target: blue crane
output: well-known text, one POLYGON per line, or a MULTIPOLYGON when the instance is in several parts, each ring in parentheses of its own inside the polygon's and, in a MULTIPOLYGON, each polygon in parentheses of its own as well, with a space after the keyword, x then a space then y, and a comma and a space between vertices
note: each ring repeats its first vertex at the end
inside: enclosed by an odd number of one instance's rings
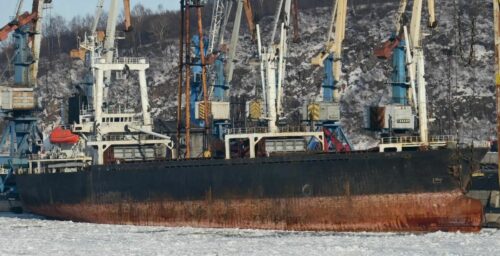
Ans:
MULTIPOLYGON (((42 135, 37 126, 36 105, 34 90, 36 86, 36 75, 38 71, 38 62, 41 37, 41 26, 42 22, 40 18, 43 8, 43 3, 50 3, 50 0, 33 0, 33 9, 31 14, 16 15, 14 20, 0 30, 3 40, 12 30, 15 49, 14 57, 12 63, 14 67, 14 83, 10 85, 2 86, 0 92, 1 100, 0 114, 7 122, 0 139, 0 164, 3 170, 6 170, 6 176, 0 178, 0 193, 4 194, 9 193, 15 193, 15 186, 11 178, 17 169, 27 167, 29 155, 39 153, 42 143, 42 135)), ((22 7, 18 4, 18 10, 22 7)))
MULTIPOLYGON (((236 54, 236 47, 238 43, 242 12, 245 0, 238 0, 234 24, 229 47, 224 42, 224 34, 228 19, 230 15, 233 1, 227 0, 218 0, 214 2, 214 6, 210 30, 207 36, 203 38, 204 54, 208 60, 213 60, 206 63, 208 72, 206 79, 214 77, 210 83, 210 91, 208 95, 211 113, 210 114, 210 125, 213 136, 222 139, 226 130, 230 124, 228 92, 231 86, 234 70, 234 62, 236 54)), ((197 115, 196 109, 202 108, 203 104, 203 70, 200 53, 200 39, 199 35, 194 35, 191 40, 191 44, 193 48, 193 57, 191 63, 191 87, 190 102, 191 122, 196 126, 201 127, 205 127, 205 120, 201 115, 197 115)))
MULTIPOLYGON (((344 39, 347 13, 347 0, 337 0, 333 7, 330 25, 324 50, 312 60, 312 64, 322 66, 324 74, 321 90, 321 102, 308 104, 305 113, 307 113, 306 120, 316 121, 316 126, 324 132, 325 136, 324 146, 323 151, 345 152, 353 150, 352 144, 344 132, 340 123, 339 93, 340 89, 338 83, 340 79, 342 62, 341 63, 342 49, 342 43, 344 39)), ((319 142, 314 139, 312 139, 308 146, 311 151, 319 146, 319 142)))

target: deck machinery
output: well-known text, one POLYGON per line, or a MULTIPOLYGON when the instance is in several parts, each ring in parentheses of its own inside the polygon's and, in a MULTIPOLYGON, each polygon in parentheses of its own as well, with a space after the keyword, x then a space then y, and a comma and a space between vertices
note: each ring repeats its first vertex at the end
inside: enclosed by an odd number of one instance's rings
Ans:
POLYGON ((8 197, 15 196, 15 183, 12 178, 15 171, 19 168, 28 166, 28 155, 39 152, 42 145, 42 135, 38 129, 36 113, 37 105, 36 94, 38 66, 42 31, 42 21, 44 5, 53 2, 50 0, 34 0, 31 13, 26 12, 19 15, 22 5, 22 1, 18 1, 15 18, 0 30, 0 41, 6 40, 12 32, 15 51, 13 60, 14 72, 14 84, 1 84, 0 89, 0 114, 5 122, 5 127, 2 134, 0 144, 0 165, 3 174, 0 178, 0 192, 8 197))
POLYGON ((225 154, 226 159, 230 159, 234 152, 231 151, 231 143, 237 141, 244 141, 250 158, 255 158, 259 153, 272 154, 279 154, 289 152, 302 152, 308 150, 305 141, 313 139, 319 141, 322 145, 324 140, 324 135, 322 131, 309 131, 303 127, 284 127, 279 125, 280 117, 283 116, 283 89, 286 73, 286 63, 288 52, 288 37, 290 32, 291 0, 282 1, 281 0, 278 5, 276 14, 274 18, 273 29, 270 41, 268 45, 263 45, 259 25, 256 26, 258 53, 260 64, 262 91, 262 98, 252 100, 247 103, 248 116, 252 119, 262 120, 266 122, 266 127, 234 128, 230 129, 225 137, 225 154), (275 44, 274 39, 279 28, 279 42, 275 44))

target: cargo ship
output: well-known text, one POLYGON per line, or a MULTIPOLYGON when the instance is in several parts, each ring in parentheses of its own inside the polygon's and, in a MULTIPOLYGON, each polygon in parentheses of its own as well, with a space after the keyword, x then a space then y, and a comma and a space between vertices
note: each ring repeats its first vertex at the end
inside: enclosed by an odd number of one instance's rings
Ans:
MULTIPOLYGON (((94 79, 89 83, 82 83, 80 92, 68 100, 68 127, 57 128, 49 137, 54 147, 30 156, 28 167, 17 170, 16 180, 23 206, 27 211, 51 218, 95 223, 149 225, 332 231, 457 231, 472 232, 480 230, 483 217, 481 201, 466 197, 472 175, 477 169, 488 148, 481 143, 461 144, 453 136, 428 136, 425 106, 425 83, 422 71, 415 81, 418 85, 419 98, 418 119, 412 113, 412 107, 406 104, 372 108, 372 124, 389 131, 389 135, 382 138, 378 147, 365 151, 355 151, 339 125, 340 110, 336 99, 338 87, 323 86, 324 101, 305 104, 304 116, 309 125, 293 127, 280 124, 283 111, 281 101, 285 74, 288 25, 291 0, 284 1, 283 15, 277 12, 275 24, 281 24, 281 38, 279 44, 262 47, 258 26, 257 33, 263 88, 263 99, 247 103, 248 117, 261 120, 266 126, 230 127, 229 102, 224 101, 226 86, 214 86, 212 98, 208 98, 205 79, 204 36, 193 37, 194 58, 188 53, 186 75, 186 113, 184 135, 178 136, 156 132, 151 118, 145 70, 150 66, 146 58, 110 58, 95 36, 86 37, 81 46, 89 62, 89 73, 94 79), (137 71, 140 104, 137 108, 112 110, 108 108, 105 86, 107 75, 113 72, 127 75, 137 71), (419 121, 418 133, 390 135, 402 125, 415 127, 415 120, 419 121)), ((336 17, 336 39, 340 39, 347 6, 345 1, 338 1, 336 17)), ((341 49, 340 44, 326 44, 338 47, 319 57, 331 71, 336 61, 332 54, 341 49)), ((238 1, 236 20, 241 18, 243 1, 238 1)), ((189 2, 182 9, 189 13, 189 2)), ((419 63, 423 66, 423 56, 414 63, 419 63)), ((229 59, 235 54, 230 48, 229 59)), ((179 93, 183 82, 180 78, 179 93)))
POLYGON ((98 223, 206 227, 254 228, 296 230, 361 231, 479 231, 484 209, 479 201, 464 196, 474 164, 480 160, 487 150, 477 149, 442 148, 433 150, 383 153, 375 152, 358 152, 338 154, 302 154, 251 159, 163 161, 90 166, 71 173, 61 172, 24 173, 17 176, 17 181, 23 203, 26 210, 40 215, 58 219, 98 223))

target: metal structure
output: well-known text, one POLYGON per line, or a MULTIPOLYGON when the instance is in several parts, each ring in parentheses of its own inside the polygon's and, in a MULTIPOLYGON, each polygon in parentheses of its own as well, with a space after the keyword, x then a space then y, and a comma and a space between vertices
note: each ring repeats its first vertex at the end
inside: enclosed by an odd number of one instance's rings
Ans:
MULTIPOLYGON (((316 126, 318 130, 322 130, 325 134, 324 151, 331 151, 340 152, 353 150, 353 147, 343 130, 340 124, 340 108, 339 104, 340 98, 340 88, 339 83, 341 74, 342 60, 342 44, 344 40, 347 14, 347 0, 338 0, 333 2, 331 19, 326 39, 323 50, 317 56, 312 59, 312 64, 323 67, 324 77, 321 88, 321 96, 319 102, 306 102, 302 109, 303 119, 316 126)), ((318 142, 313 140, 308 147, 312 149, 318 147, 318 142)))
POLYGON ((244 6, 245 15, 249 31, 251 35, 252 39, 252 41, 255 41, 256 39, 256 25, 254 20, 254 16, 252 6, 250 0, 243 0, 244 6))
MULTIPOLYGON (((412 132, 416 129, 414 124, 415 117, 415 113, 418 118, 418 133, 420 146, 431 146, 434 144, 429 141, 428 126, 426 90, 425 71, 425 64, 421 34, 421 24, 423 4, 423 0, 417 0, 413 2, 412 14, 409 29, 402 22, 402 17, 406 9, 407 4, 407 0, 402 0, 395 21, 395 34, 379 49, 375 53, 378 57, 385 58, 392 54, 392 63, 393 69, 391 81, 392 89, 392 100, 391 104, 380 107, 372 107, 370 111, 370 123, 368 126, 372 129, 385 131, 389 136, 393 136, 393 133, 407 134, 412 132)), ((433 27, 437 25, 435 17, 433 0, 428 0, 429 21, 428 23, 429 27, 433 27)), ((402 147, 415 147, 409 144, 402 147)), ((402 148, 398 146, 398 150, 402 148)))
POLYGON ((196 64, 190 68, 193 74, 193 80, 191 84, 191 112, 192 122, 211 130, 210 136, 214 136, 219 139, 222 139, 230 124, 230 105, 228 97, 228 92, 232 83, 235 65, 236 52, 238 44, 242 17, 245 1, 243 0, 238 0, 236 10, 229 46, 224 43, 224 34, 226 27, 227 21, 231 13, 232 1, 227 1, 219 0, 214 3, 214 8, 210 31, 208 40, 204 38, 200 40, 201 33, 193 37, 192 41, 194 49, 194 54, 193 63, 196 64), (203 82, 211 77, 209 93, 201 92, 201 88, 205 88, 203 82), (214 63, 201 63, 201 59, 208 55, 208 59, 212 59, 214 63), (206 65, 210 65, 208 69, 209 75, 202 75, 206 65), (199 50, 201 44, 209 46, 203 51, 199 50), (205 101, 205 94, 207 98, 205 101))
POLYGON ((44 4, 50 4, 51 0, 34 0, 31 14, 27 12, 21 15, 18 15, 22 6, 22 1, 19 1, 16 9, 16 18, 0 30, 0 40, 5 40, 12 31, 15 47, 15 56, 13 60, 14 70, 14 84, 0 85, 0 114, 7 123, 1 137, 0 146, 0 164, 3 169, 7 170, 7 176, 3 181, 0 177, 0 192, 4 193, 6 189, 14 190, 14 187, 7 188, 5 184, 18 168, 27 167, 29 154, 37 153, 40 149, 42 144, 42 136, 37 126, 37 119, 35 112, 37 107, 34 90, 37 86, 38 63, 40 50, 42 23, 44 4))
MULTIPOLYGON (((98 31, 97 28, 103 12, 105 0, 98 0, 96 7, 94 18, 91 29, 84 37, 83 41, 79 42, 79 49, 72 50, 70 54, 72 58, 78 58, 84 60, 87 73, 80 85, 85 92, 88 102, 92 102, 94 97, 94 93, 92 90, 92 85, 95 79, 95 71, 92 67, 96 60, 104 56, 107 62, 112 62, 115 57, 117 56, 115 47, 116 43, 116 26, 119 12, 118 7, 118 0, 111 0, 107 18, 106 32, 98 31)), ((124 0, 123 3, 124 7, 125 25, 124 31, 127 32, 131 30, 130 0, 124 0)), ((110 70, 105 73, 105 78, 104 105, 107 105, 108 97, 108 89, 111 79, 112 71, 110 70)), ((92 104, 89 104, 90 109, 92 104)))
MULTIPOLYGON (((96 25, 101 16, 104 0, 99 0, 97 7, 95 19, 89 36, 85 36, 85 40, 80 43, 80 47, 85 53, 86 64, 89 70, 77 94, 69 99, 69 108, 68 127, 58 127, 51 132, 50 139, 53 147, 45 153, 33 155, 29 162, 30 166, 35 165, 39 168, 50 169, 66 172, 79 170, 91 164, 100 165, 111 163, 145 160, 166 159, 169 151, 174 158, 175 154, 173 141, 168 136, 153 132, 153 123, 150 112, 146 74, 149 64, 147 58, 116 57, 116 50, 114 49, 116 20, 118 15, 117 0, 112 0, 108 18, 107 31, 105 40, 98 34, 96 25), (131 73, 137 73, 140 98, 140 107, 138 112, 135 107, 111 109, 106 103, 106 83, 110 82, 112 72, 119 73, 126 77, 131 73)), ((126 0, 125 9, 130 9, 126 0)), ((125 26, 130 30, 130 25, 125 26)))
MULTIPOLYGON (((288 54, 288 37, 290 32, 291 0, 285 0, 278 3, 273 30, 274 35, 279 28, 279 43, 274 44, 274 36, 271 36, 271 41, 268 47, 263 46, 261 38, 259 25, 256 26, 258 51, 259 57, 263 91, 263 100, 265 103, 264 117, 258 117, 267 121, 267 127, 259 127, 239 129, 232 129, 229 133, 224 136, 225 142, 225 155, 226 159, 231 159, 231 143, 236 140, 241 141, 246 141, 248 144, 249 158, 257 158, 256 149, 258 143, 263 142, 266 150, 266 154, 289 152, 297 152, 306 151, 305 140, 316 140, 323 144, 325 133, 322 131, 311 132, 301 127, 278 127, 279 116, 282 116, 283 112, 282 100, 283 96, 283 89, 286 73, 286 62, 288 54)), ((253 100, 249 105, 256 103, 253 100)))

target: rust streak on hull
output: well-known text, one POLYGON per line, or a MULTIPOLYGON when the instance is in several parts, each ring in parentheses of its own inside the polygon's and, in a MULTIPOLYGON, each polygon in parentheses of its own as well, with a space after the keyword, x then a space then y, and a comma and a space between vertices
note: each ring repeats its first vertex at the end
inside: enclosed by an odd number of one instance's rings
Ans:
POLYGON ((479 201, 465 197, 459 190, 450 192, 407 194, 390 194, 353 196, 289 198, 267 199, 214 200, 209 197, 205 200, 195 201, 179 201, 163 200, 143 202, 125 202, 109 204, 90 203, 68 204, 54 204, 27 208, 32 212, 54 218, 94 223, 202 227, 225 228, 241 228, 320 231, 371 231, 376 232, 397 231, 414 232, 451 231, 476 232, 480 230, 483 213, 482 205, 479 201))

